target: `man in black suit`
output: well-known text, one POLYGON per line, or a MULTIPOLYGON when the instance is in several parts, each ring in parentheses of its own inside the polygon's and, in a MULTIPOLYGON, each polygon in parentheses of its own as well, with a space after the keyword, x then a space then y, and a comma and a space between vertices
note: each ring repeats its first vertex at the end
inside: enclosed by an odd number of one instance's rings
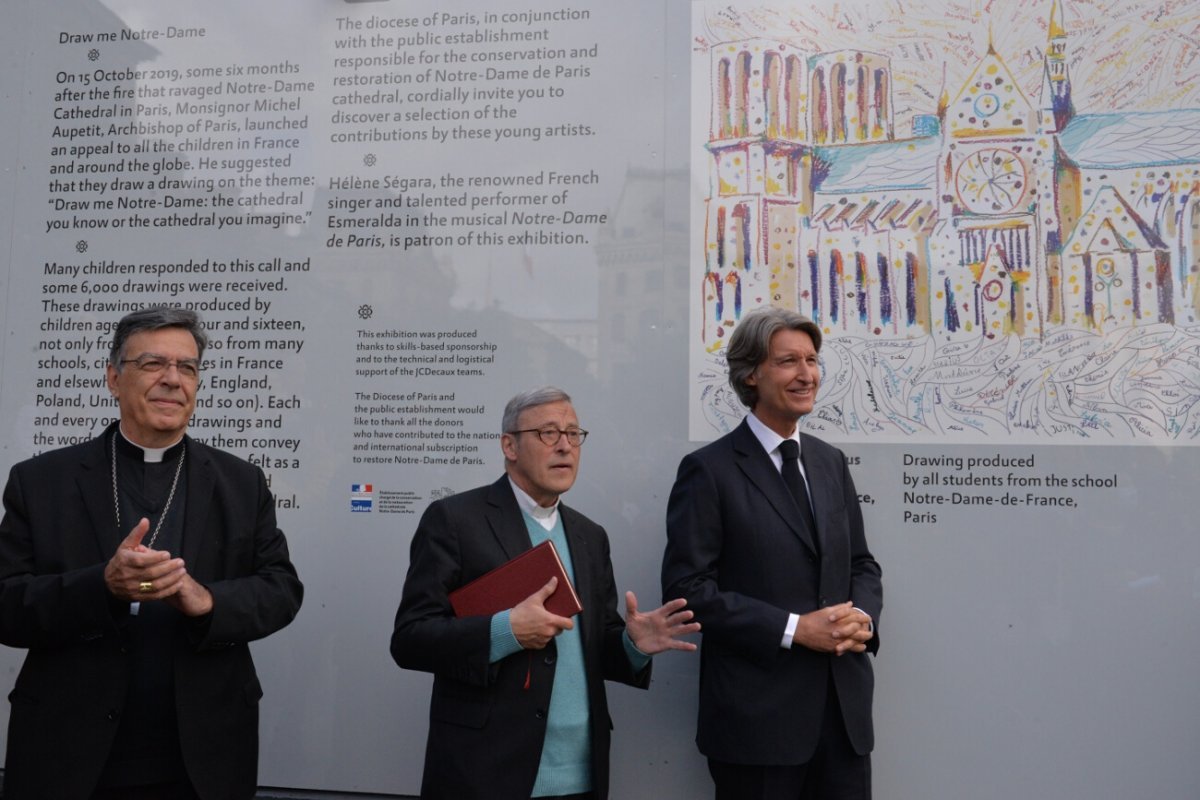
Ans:
POLYGON ((523 800, 527 798, 608 798, 610 723, 603 680, 615 680, 645 689, 650 678, 650 656, 668 649, 696 649, 676 637, 699 630, 680 599, 645 614, 638 611, 634 593, 626 592, 626 621, 619 617, 607 535, 602 528, 558 500, 576 481, 581 445, 586 437, 567 394, 551 386, 514 396, 503 413, 501 444, 507 473, 492 484, 432 503, 423 515, 412 543, 409 567, 391 641, 392 656, 401 667, 435 674, 421 797, 427 800, 523 800), (555 579, 513 608, 491 616, 455 617, 447 595, 546 539, 553 541, 584 608, 574 619, 557 616, 543 607, 556 588, 555 579))
POLYGON ((878 651, 877 625, 882 605, 880 569, 867 547, 858 499, 843 452, 797 429, 799 418, 812 411, 820 378, 820 329, 801 314, 767 307, 745 315, 725 348, 731 385, 751 413, 733 432, 683 458, 669 499, 663 581, 664 598, 685 598, 704 628, 697 744, 708 758, 718 800, 865 800, 870 797, 873 673, 866 653, 878 651))
POLYGON ((3 497, 5 513, 0 525, 0 643, 29 650, 12 692, 4 786, 4 800, 118 800, 252 798, 257 784, 258 702, 262 692, 247 644, 289 624, 300 606, 302 593, 263 473, 245 461, 184 436, 194 407, 206 337, 195 312, 157 306, 128 314, 117 325, 106 372, 108 389, 117 401, 121 418, 92 441, 40 455, 13 467, 3 497))

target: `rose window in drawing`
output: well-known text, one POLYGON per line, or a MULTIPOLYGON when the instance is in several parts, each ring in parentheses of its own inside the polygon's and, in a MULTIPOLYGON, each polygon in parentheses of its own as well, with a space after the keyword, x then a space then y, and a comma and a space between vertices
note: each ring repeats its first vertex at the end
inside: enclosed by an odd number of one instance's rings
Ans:
POLYGON ((972 153, 959 167, 956 178, 956 187, 959 198, 969 211, 980 214, 1008 213, 1014 210, 1024 195, 1027 182, 1024 164, 1013 152, 999 148, 989 148, 972 153))

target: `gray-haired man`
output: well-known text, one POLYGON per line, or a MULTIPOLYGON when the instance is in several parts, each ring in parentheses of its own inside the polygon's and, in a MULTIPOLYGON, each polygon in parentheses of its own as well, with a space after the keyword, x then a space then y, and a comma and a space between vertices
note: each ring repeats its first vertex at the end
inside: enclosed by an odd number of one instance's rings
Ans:
POLYGON ((668 649, 696 649, 676 637, 699 630, 681 599, 642 614, 632 592, 626 593, 626 620, 620 618, 605 529, 558 500, 575 482, 586 431, 581 428, 569 396, 557 388, 545 387, 514 396, 504 411, 501 442, 506 474, 494 483, 433 503, 423 515, 411 546, 410 564, 391 642, 391 654, 401 667, 435 674, 422 791, 424 800, 507 800, 519 798, 607 798, 610 728, 604 685, 606 678, 645 688, 650 680, 650 656, 668 649), (547 539, 554 542, 584 608, 574 619, 547 612, 543 605, 556 588, 554 580, 513 608, 491 616, 455 617, 447 594, 547 539))
POLYGON ((0 525, 0 642, 29 651, 12 693, 4 790, 5 799, 251 798, 257 785, 258 701, 262 693, 247 644, 286 626, 299 610, 302 594, 262 471, 240 459, 185 436, 194 406, 206 336, 195 312, 158 306, 131 313, 118 322, 105 374, 121 417, 93 441, 43 454, 13 467, 3 497, 5 514, 0 525))

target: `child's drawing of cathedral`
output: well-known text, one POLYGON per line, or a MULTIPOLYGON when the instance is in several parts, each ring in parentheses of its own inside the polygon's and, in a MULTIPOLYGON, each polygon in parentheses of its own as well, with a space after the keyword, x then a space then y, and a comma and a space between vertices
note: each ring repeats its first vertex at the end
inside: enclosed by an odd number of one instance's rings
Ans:
MULTIPOLYGON (((896 76, 889 53, 864 48, 805 53, 780 37, 717 42, 708 47, 711 120, 703 145, 710 163, 704 214, 702 272, 697 277, 693 364, 704 429, 722 430, 737 413, 719 385, 721 347, 743 311, 766 303, 794 309, 814 318, 826 335, 823 401, 809 424, 823 431, 902 440, 1007 435, 1006 441, 1186 442, 1200 439, 1200 149, 1200 108, 1090 114, 1073 102, 1073 54, 1060 0, 1046 0, 1045 42, 1014 57, 1041 57, 1041 91, 1027 94, 990 38, 965 83, 943 87, 926 112, 899 119, 893 106, 896 76)), ((1198 78, 1200 45, 1192 43, 1190 60, 1173 77, 1198 78)))

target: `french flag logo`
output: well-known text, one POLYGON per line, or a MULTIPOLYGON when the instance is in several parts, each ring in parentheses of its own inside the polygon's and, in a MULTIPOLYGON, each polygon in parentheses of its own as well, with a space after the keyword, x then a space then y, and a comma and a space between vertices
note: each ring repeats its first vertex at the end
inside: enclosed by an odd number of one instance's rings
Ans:
POLYGON ((373 511, 373 484, 351 484, 350 511, 358 513, 373 511))

